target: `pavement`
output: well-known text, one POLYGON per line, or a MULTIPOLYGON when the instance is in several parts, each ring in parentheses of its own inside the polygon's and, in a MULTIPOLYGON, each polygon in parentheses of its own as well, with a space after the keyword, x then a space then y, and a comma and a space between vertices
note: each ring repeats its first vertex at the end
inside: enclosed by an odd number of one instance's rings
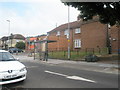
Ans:
POLYGON ((85 70, 99 72, 107 73, 118 74, 118 73, 120 69, 119 65, 118 64, 118 60, 114 60, 110 61, 109 60, 105 61, 92 62, 80 61, 67 60, 53 59, 48 59, 48 61, 45 61, 37 59, 33 60, 35 59, 32 57, 27 56, 29 55, 14 55, 15 57, 20 59, 22 61, 21 59, 23 58, 23 61, 26 60, 30 62, 35 62, 45 64, 54 65, 58 65, 62 67, 71 68, 80 69, 81 70, 85 70))
POLYGON ((108 64, 95 62, 91 62, 79 61, 75 61, 69 60, 71 61, 65 60, 52 59, 48 59, 48 61, 39 61, 42 63, 46 64, 59 65, 59 66, 73 68, 83 70, 94 71, 99 72, 110 73, 114 74, 118 74, 119 68, 118 70, 118 65, 116 64, 108 64))

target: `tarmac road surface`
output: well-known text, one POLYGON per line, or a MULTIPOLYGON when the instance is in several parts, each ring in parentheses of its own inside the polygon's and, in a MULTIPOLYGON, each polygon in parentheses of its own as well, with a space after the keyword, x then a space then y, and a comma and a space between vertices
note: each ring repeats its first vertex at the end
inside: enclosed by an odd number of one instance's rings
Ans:
POLYGON ((20 61, 26 65, 28 71, 27 78, 24 82, 20 82, 12 84, 4 85, 3 84, 2 88, 118 88, 118 74, 106 73, 88 70, 78 69, 77 68, 63 67, 62 65, 52 64, 47 63, 36 60, 31 59, 31 57, 28 57, 19 55, 20 61))

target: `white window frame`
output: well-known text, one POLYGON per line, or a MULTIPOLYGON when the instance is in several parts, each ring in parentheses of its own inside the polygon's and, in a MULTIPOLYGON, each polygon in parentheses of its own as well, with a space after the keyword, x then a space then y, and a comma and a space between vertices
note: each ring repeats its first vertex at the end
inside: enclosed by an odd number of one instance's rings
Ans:
POLYGON ((74 42, 74 48, 81 48, 81 39, 75 39, 74 42))
POLYGON ((57 31, 57 32, 56 36, 60 36, 60 31, 57 31))
POLYGON ((76 28, 75 30, 75 34, 81 33, 81 29, 80 28, 76 28))
POLYGON ((68 35, 69 33, 68 29, 67 28, 64 32, 64 35, 68 35))

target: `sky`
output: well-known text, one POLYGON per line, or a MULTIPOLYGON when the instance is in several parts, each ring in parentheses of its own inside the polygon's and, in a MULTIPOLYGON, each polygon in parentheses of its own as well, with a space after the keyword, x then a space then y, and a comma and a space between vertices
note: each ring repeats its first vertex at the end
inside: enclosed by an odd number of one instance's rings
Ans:
MULTIPOLYGON (((7 36, 11 34, 9 33, 17 34, 21 34, 26 37, 31 36, 35 36, 45 34, 53 29, 57 26, 59 26, 68 22, 68 6, 66 6, 59 0, 0 0, 0 38, 4 36, 7 36), (10 32, 9 29, 9 22, 5 20, 10 20, 10 32)), ((79 11, 73 7, 70 7, 70 22, 76 21, 79 13, 79 11)))

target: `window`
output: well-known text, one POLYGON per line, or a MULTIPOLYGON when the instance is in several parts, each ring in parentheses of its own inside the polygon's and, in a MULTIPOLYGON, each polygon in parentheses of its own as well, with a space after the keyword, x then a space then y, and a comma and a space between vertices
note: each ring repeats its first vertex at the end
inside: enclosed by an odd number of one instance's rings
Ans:
POLYGON ((81 40, 79 39, 75 39, 74 46, 76 48, 80 48, 81 46, 81 40))
POLYGON ((64 32, 64 35, 68 35, 69 33, 68 29, 67 28, 64 32))
POLYGON ((60 36, 60 31, 57 31, 57 32, 56 36, 60 36))
POLYGON ((76 35, 78 33, 82 33, 81 32, 80 28, 76 28, 75 31, 76 35))

